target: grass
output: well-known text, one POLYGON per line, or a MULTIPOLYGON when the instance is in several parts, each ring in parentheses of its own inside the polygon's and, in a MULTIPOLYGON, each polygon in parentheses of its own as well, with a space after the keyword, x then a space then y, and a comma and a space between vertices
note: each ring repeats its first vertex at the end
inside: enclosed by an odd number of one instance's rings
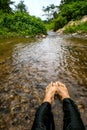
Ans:
POLYGON ((86 22, 80 23, 77 25, 71 25, 73 26, 70 25, 65 28, 64 33, 68 34, 69 33, 73 33, 78 32, 87 33, 87 20, 86 22))
POLYGON ((46 23, 45 26, 47 30, 53 30, 54 28, 54 22, 52 20, 50 23, 46 23))

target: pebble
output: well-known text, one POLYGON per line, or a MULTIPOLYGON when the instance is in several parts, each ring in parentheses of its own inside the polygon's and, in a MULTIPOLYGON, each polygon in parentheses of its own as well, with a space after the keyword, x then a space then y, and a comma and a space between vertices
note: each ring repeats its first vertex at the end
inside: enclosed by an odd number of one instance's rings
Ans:
POLYGON ((78 107, 81 113, 83 113, 85 109, 84 105, 83 104, 79 104, 78 107))

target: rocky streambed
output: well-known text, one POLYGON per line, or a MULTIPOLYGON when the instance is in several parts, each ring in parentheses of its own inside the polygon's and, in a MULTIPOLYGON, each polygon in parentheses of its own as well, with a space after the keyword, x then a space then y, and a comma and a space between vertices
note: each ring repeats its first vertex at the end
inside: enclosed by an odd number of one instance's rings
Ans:
MULTIPOLYGON (((22 40, 24 39, 14 39, 0 40, 0 130, 30 130, 33 122, 35 113, 38 107, 41 103, 43 99, 46 86, 52 81, 58 81, 58 80, 64 83, 65 83, 69 90, 72 97, 75 101, 79 108, 85 126, 87 126, 87 39, 74 38, 69 36, 69 37, 61 35, 56 34, 58 33, 49 32, 48 36, 46 38, 38 40, 39 41, 28 41, 28 39, 22 40)), ((56 129, 57 130, 57 129, 61 130, 62 129, 63 121, 62 114, 63 116, 62 107, 62 103, 57 99, 55 99, 55 101, 52 105, 52 109, 53 111, 56 129)))

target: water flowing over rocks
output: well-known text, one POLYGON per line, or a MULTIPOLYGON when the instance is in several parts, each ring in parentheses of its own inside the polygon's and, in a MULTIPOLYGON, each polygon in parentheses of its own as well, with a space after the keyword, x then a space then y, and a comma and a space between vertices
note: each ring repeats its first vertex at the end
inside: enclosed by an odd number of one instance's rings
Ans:
MULTIPOLYGON (((38 41, 29 43, 25 41, 26 42, 19 42, 15 44, 15 42, 13 47, 7 46, 7 49, 3 48, 2 47, 3 41, 0 41, 0 49, 5 50, 5 52, 4 53, 0 53, 0 130, 30 130, 33 122, 35 113, 38 107, 41 103, 43 99, 45 90, 45 87, 52 81, 61 81, 65 83, 69 90, 72 97, 75 101, 81 113, 82 118, 84 122, 85 126, 87 126, 87 72, 87 53, 86 55, 87 47, 87 40, 85 39, 75 38, 67 36, 59 35, 57 33, 49 32, 49 35, 45 38, 38 41)), ((57 99, 55 99, 55 101, 52 105, 52 111, 53 111, 56 128, 57 129, 62 130, 63 120, 62 103, 57 99)), ((7 43, 9 39, 3 44, 7 44, 7 43)))

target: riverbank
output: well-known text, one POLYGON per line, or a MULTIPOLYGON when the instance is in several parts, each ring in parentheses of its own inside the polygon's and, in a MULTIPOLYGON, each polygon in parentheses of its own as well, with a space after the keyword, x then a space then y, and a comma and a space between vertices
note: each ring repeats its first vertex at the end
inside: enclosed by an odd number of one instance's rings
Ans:
POLYGON ((16 37, 34 37, 38 35, 46 35, 47 33, 47 31, 43 22, 41 19, 34 16, 32 16, 25 12, 21 12, 7 13, 0 12, 0 38, 16 37))
POLYGON ((43 34, 33 35, 22 35, 14 33, 10 33, 8 36, 8 34, 4 35, 0 35, 0 39, 7 39, 11 38, 22 39, 22 38, 25 39, 31 39, 29 40, 33 39, 31 40, 35 39, 46 38, 47 34, 43 34))
POLYGON ((62 28, 57 31, 57 33, 64 34, 71 34, 73 36, 79 37, 84 38, 82 37, 87 38, 87 16, 84 16, 81 20, 73 21, 71 21, 66 25, 62 28))

